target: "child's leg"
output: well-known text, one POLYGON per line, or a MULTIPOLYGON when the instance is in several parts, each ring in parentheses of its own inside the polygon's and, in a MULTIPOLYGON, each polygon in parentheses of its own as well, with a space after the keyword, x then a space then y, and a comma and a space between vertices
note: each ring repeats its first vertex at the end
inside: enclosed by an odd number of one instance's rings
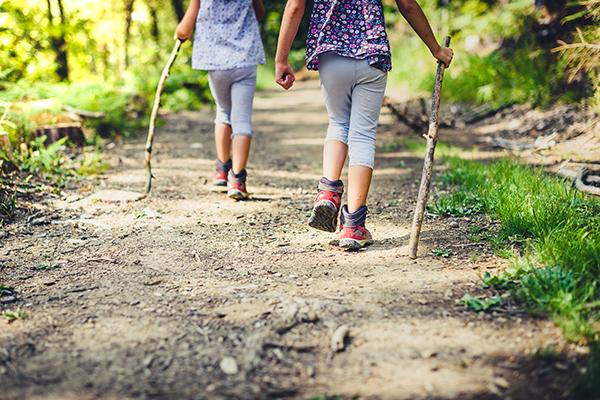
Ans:
POLYGON ((366 204, 368 192, 370 186, 375 156, 375 146, 376 132, 387 80, 387 74, 370 66, 365 62, 358 65, 357 72, 359 78, 352 94, 352 107, 349 134, 349 170, 348 193, 348 210, 351 214, 366 204))
POLYGON ((230 71, 210 71, 208 75, 209 79, 209 86, 216 105, 215 130, 215 140, 217 152, 217 158, 222 162, 226 162, 230 159, 231 145, 231 115, 232 105, 231 88, 232 84, 230 71))
POLYGON ((231 167, 230 152, 231 154, 231 124, 230 120, 231 106, 231 81, 227 71, 210 71, 208 75, 209 79, 209 86, 214 99, 216 106, 215 129, 214 133, 217 157, 215 177, 213 184, 216 186, 226 186, 227 182, 227 176, 231 167))
POLYGON ((232 105, 231 116, 232 123, 233 153, 233 169, 234 173, 239 173, 246 169, 251 145, 252 133, 252 118, 253 102, 256 86, 256 67, 247 67, 236 70, 236 79, 231 88, 232 105))
POLYGON ((320 56, 320 77, 322 93, 329 117, 329 123, 323 151, 323 176, 332 182, 340 179, 348 151, 348 134, 350 123, 352 100, 353 61, 334 54, 327 53, 320 56))
POLYGON ((232 166, 233 172, 237 174, 246 169, 248 161, 251 144, 251 136, 243 135, 236 135, 233 139, 233 145, 232 166))
POLYGON ((348 148, 347 144, 337 139, 330 139, 325 141, 323 153, 323 176, 332 181, 336 181, 340 179, 346 158, 348 148))
POLYGON ((329 117, 329 124, 323 150, 323 176, 318 185, 318 191, 308 223, 313 228, 325 231, 332 232, 336 231, 343 190, 343 185, 340 178, 347 154, 347 142, 350 119, 352 84, 354 73, 351 60, 342 57, 335 54, 325 54, 320 56, 320 76, 322 93, 329 117))
POLYGON ((231 153, 232 141, 231 139, 232 131, 231 125, 223 123, 215 123, 215 140, 217 156, 218 160, 224 163, 228 161, 231 157, 231 153))

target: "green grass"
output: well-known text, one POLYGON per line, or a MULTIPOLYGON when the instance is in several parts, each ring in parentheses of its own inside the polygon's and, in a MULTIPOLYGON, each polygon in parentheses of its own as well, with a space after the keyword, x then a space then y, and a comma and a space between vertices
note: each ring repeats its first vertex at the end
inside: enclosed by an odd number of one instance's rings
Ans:
POLYGON ((2 222, 10 219, 13 215, 16 209, 16 190, 8 190, 0 187, 0 226, 2 226, 2 222))
MULTIPOLYGON (((521 165, 512 160, 502 160, 487 164, 452 158, 447 160, 449 168, 439 179, 446 184, 453 186, 454 190, 435 199, 430 207, 435 210, 446 211, 445 215, 459 214, 466 210, 473 210, 473 203, 478 207, 477 212, 485 213, 499 224, 492 229, 472 228, 470 234, 478 240, 489 240, 497 252, 509 260, 508 268, 498 274, 483 273, 482 279, 484 286, 509 293, 517 300, 523 302, 533 314, 549 316, 563 331, 567 339, 590 345, 591 352, 587 366, 576 389, 584 398, 600 394, 600 386, 596 378, 600 370, 600 289, 597 284, 600 273, 600 201, 576 190, 563 180, 545 173, 540 169, 521 165)), ((469 296, 462 299, 462 303, 474 310, 481 311, 494 304, 469 296)))
POLYGON ((14 288, 9 286, 3 285, 5 284, 0 284, 0 296, 3 296, 14 295, 16 292, 14 288))
POLYGON ((18 310, 14 311, 5 311, 0 313, 0 317, 2 317, 6 319, 9 323, 14 322, 15 320, 28 318, 27 317, 27 315, 24 311, 18 310))
POLYGON ((598 321, 600 321, 600 293, 597 286, 597 279, 600 274, 600 201, 578 192, 561 179, 547 175, 541 170, 520 165, 513 161, 506 160, 485 164, 452 158, 448 161, 449 169, 440 177, 443 182, 456 186, 455 190, 434 200, 430 208, 444 215, 459 215, 468 212, 483 212, 499 222, 495 246, 504 249, 510 257, 511 269, 496 277, 484 276, 484 284, 502 289, 511 289, 514 295, 528 304, 532 312, 548 314, 562 327, 567 337, 573 340, 595 341, 599 339, 598 321))
POLYGON ((485 298, 481 298, 475 297, 469 294, 465 294, 458 302, 458 303, 463 305, 476 312, 484 312, 489 311, 495 307, 499 306, 502 302, 502 296, 496 296, 485 298))

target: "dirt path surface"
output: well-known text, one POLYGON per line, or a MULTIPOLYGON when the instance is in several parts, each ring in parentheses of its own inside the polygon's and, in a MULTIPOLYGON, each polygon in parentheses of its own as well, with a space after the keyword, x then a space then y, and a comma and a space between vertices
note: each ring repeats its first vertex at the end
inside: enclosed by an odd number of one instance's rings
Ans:
POLYGON ((414 262, 406 256, 410 220, 422 161, 393 144, 396 129, 390 116, 384 113, 378 142, 380 147, 370 203, 369 225, 377 242, 366 251, 347 254, 327 244, 336 237, 309 229, 306 223, 320 170, 321 145, 327 122, 316 84, 308 82, 290 93, 262 92, 256 100, 256 134, 249 172, 249 189, 255 194, 251 201, 235 202, 209 190, 214 156, 211 112, 172 114, 156 136, 154 195, 141 201, 129 201, 116 190, 143 191, 142 139, 129 141, 112 150, 114 168, 99 180, 83 185, 79 191, 40 205, 41 212, 26 224, 15 224, 0 246, 0 272, 3 282, 17 289, 17 296, 0 305, 2 310, 21 308, 28 316, 10 323, 0 320, 0 399, 99 399, 310 398, 323 395, 385 399, 561 399, 575 367, 569 359, 547 361, 543 349, 568 349, 559 332, 548 320, 530 318, 519 307, 508 306, 493 313, 476 314, 455 303, 466 293, 477 294, 481 289, 479 274, 503 264, 487 247, 467 241, 469 227, 478 222, 465 219, 428 220, 423 237, 422 258, 414 262), (343 324, 350 328, 343 352, 331 353, 331 334, 343 324))

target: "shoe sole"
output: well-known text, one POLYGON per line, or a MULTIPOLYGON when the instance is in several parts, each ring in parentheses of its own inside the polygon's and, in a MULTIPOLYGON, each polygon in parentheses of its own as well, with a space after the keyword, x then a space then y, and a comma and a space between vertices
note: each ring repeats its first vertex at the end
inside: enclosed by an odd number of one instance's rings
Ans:
POLYGON ((213 182, 213 186, 227 186, 227 180, 216 180, 214 181, 213 182))
POLYGON ((316 204, 313 209, 310 217, 308 223, 309 226, 315 229, 328 232, 335 232, 337 227, 338 210, 333 207, 330 202, 326 201, 321 202, 316 204))
POLYGON ((248 198, 249 196, 249 194, 241 191, 239 190, 230 190, 227 192, 227 196, 232 199, 237 200, 244 200, 248 198))
POLYGON ((339 247, 340 247, 346 250, 359 250, 363 248, 372 244, 373 244, 373 240, 371 239, 359 240, 347 238, 343 239, 340 239, 339 243, 339 247))

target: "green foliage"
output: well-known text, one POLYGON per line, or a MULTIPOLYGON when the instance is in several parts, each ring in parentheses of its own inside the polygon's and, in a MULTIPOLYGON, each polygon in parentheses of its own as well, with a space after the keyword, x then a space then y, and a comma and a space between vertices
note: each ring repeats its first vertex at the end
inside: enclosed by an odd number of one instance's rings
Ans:
POLYGON ((600 202, 572 188, 561 179, 546 175, 542 170, 520 165, 513 161, 505 160, 487 165, 453 158, 449 160, 449 170, 442 175, 442 180, 457 186, 456 191, 443 197, 455 199, 453 206, 460 207, 459 199, 464 199, 463 207, 471 207, 470 196, 475 196, 480 202, 481 210, 500 222, 497 246, 515 246, 525 252, 524 256, 516 254, 511 257, 512 268, 496 276, 483 274, 484 285, 503 290, 510 290, 514 296, 528 304, 533 312, 549 314, 563 329, 570 339, 598 340, 600 333, 595 325, 600 319, 600 294, 597 287, 597 278, 600 274, 600 202))
MULTIPOLYGON (((596 58, 598 54, 595 36, 599 31, 594 24, 585 24, 585 18, 580 18, 580 24, 585 27, 586 37, 567 47, 561 47, 562 61, 548 49, 541 46, 535 33, 537 16, 533 1, 527 0, 504 2, 492 2, 480 0, 452 1, 447 9, 441 9, 437 2, 427 1, 421 3, 434 26, 434 32, 439 32, 441 26, 452 34, 452 47, 455 51, 455 59, 451 67, 445 72, 444 97, 450 101, 489 104, 495 106, 517 103, 530 103, 535 106, 546 106, 557 100, 578 101, 594 94, 593 88, 598 86, 597 64, 588 56, 591 51, 596 58), (574 68, 582 65, 593 68, 589 85, 566 85, 572 80, 574 68), (587 45, 581 44, 587 39, 587 45)), ((403 21, 396 18, 397 13, 390 10, 389 14, 395 17, 387 19, 399 24, 402 33, 398 36, 392 34, 393 60, 394 68, 389 78, 393 84, 407 86, 411 91, 427 95, 433 87, 436 65, 432 56, 416 35, 408 29, 403 21)), ((595 9, 599 5, 589 6, 595 9)))
POLYGON ((444 196, 440 196, 434 200, 433 204, 429 204, 427 208, 429 212, 436 215, 460 217, 473 215, 481 212, 483 207, 482 201, 478 196, 468 192, 462 191, 456 191, 444 196))
POLYGON ((28 318, 27 317, 27 315, 24 311, 18 310, 14 311, 5 311, 0 313, 0 316, 5 318, 9 323, 14 322, 15 320, 28 318))
POLYGON ((450 256, 450 252, 448 250, 444 249, 434 248, 436 249, 432 249, 432 255, 439 257, 447 258, 450 256))
POLYGON ((544 106, 556 98, 556 93, 563 89, 563 82, 556 78, 565 74, 559 64, 547 60, 544 53, 535 49, 535 45, 531 43, 511 51, 496 51, 486 56, 468 55, 457 63, 457 69, 462 69, 461 73, 450 73, 445 81, 445 94, 454 101, 465 102, 485 103, 497 106, 515 103, 527 103, 544 106))
POLYGON ((11 191, 0 188, 0 224, 6 220, 10 219, 13 215, 16 209, 16 191, 11 191))
POLYGON ((61 267, 60 264, 48 263, 42 263, 32 268, 36 271, 45 271, 57 269, 61 267))
POLYGON ((43 136, 33 140, 28 148, 24 152, 16 151, 14 155, 18 162, 22 171, 33 174, 48 173, 63 173, 63 166, 66 162, 66 158, 64 154, 64 147, 68 138, 63 138, 47 146, 43 145, 47 137, 43 136))
POLYGON ((463 305, 476 312, 483 312, 488 311, 502 303, 502 296, 496 296, 485 298, 481 298, 475 297, 469 294, 465 294, 458 302, 463 305))
POLYGON ((14 295, 16 292, 14 288, 9 286, 3 285, 5 284, 0 284, 0 296, 14 295))

